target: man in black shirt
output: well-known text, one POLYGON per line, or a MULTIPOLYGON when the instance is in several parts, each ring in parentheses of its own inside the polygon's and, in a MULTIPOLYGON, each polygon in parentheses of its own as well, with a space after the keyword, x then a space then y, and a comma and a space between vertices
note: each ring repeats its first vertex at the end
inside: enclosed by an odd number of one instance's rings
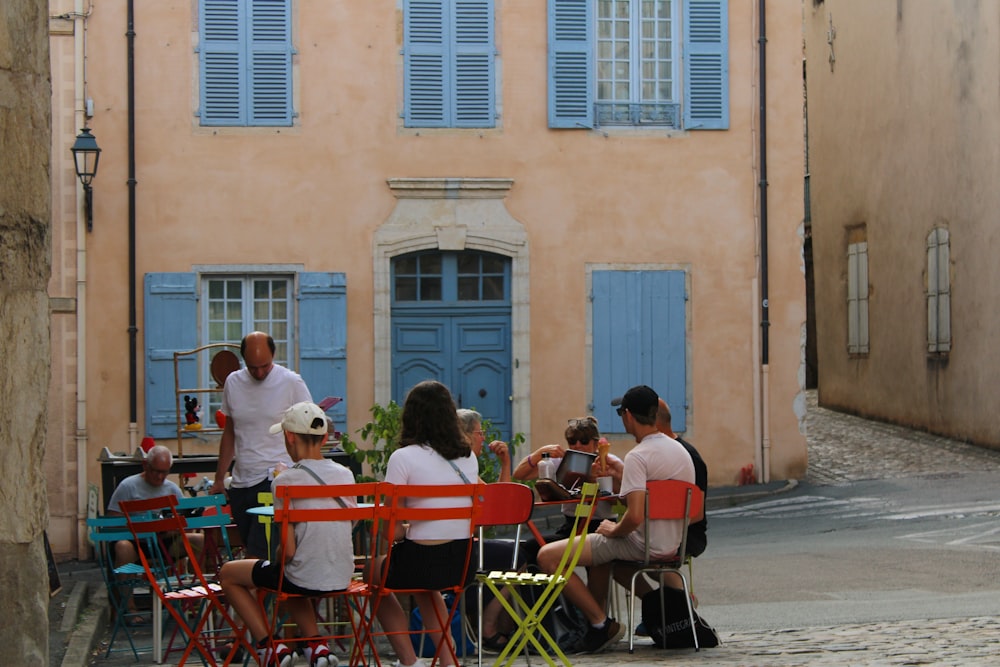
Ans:
MULTIPOLYGON (((660 432, 677 441, 685 448, 691 457, 695 468, 695 484, 702 492, 707 494, 707 467, 699 453, 693 445, 674 433, 672 429, 670 409, 664 400, 660 397, 656 421, 657 428, 660 432)), ((689 525, 687 536, 687 552, 690 556, 695 557, 703 553, 707 545, 707 518, 703 518, 699 521, 689 525)))

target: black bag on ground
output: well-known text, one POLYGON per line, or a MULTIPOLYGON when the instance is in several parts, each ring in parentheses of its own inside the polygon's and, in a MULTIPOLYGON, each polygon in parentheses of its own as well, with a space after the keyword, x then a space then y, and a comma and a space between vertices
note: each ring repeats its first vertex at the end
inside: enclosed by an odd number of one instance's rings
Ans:
MULTIPOLYGON (((694 642, 683 590, 667 586, 650 592, 641 597, 642 620, 655 646, 662 648, 694 648, 694 642), (665 624, 661 616, 660 595, 662 590, 665 614, 665 624), (662 633, 665 626, 666 634, 662 633)), ((699 648, 709 648, 718 646, 719 638, 715 630, 698 615, 695 610, 694 615, 699 648)))

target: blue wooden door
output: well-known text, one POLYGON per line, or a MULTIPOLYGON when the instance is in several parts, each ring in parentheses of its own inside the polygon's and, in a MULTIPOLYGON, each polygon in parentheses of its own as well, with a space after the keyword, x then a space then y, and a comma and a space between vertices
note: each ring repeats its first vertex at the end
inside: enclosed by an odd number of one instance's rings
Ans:
POLYGON ((509 282, 509 259, 485 253, 447 253, 431 252, 397 258, 394 263, 392 325, 392 399, 402 404, 409 389, 420 381, 433 378, 448 386, 458 406, 477 410, 499 430, 505 439, 511 435, 511 372, 509 282))

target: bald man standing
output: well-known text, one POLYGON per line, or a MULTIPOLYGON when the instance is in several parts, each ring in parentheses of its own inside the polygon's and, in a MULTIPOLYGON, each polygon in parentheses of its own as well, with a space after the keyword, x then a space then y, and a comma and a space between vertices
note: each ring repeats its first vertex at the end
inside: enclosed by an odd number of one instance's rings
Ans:
POLYGON ((230 374, 224 384, 221 410, 226 418, 220 445, 218 465, 211 493, 223 492, 225 478, 231 463, 233 467, 229 498, 232 515, 249 557, 270 558, 263 525, 246 510, 261 505, 257 499, 260 492, 270 492, 274 468, 279 464, 290 468, 292 462, 285 448, 282 433, 270 434, 270 426, 280 421, 286 410, 296 403, 313 401, 308 389, 299 374, 273 363, 275 344, 271 335, 258 331, 248 334, 241 342, 241 353, 246 367, 230 374))

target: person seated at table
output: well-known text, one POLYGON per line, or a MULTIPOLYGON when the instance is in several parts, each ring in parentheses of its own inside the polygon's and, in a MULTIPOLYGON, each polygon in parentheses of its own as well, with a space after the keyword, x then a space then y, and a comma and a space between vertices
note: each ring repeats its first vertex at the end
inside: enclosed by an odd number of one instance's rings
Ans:
MULTIPOLYGON (((173 495, 179 500, 183 498, 182 491, 176 483, 167 479, 173 462, 172 452, 164 445, 156 445, 149 449, 142 463, 142 472, 127 477, 121 481, 115 489, 108 503, 107 516, 122 516, 120 505, 122 501, 142 500, 161 497, 167 495, 173 495)), ((114 567, 117 568, 129 563, 136 563, 139 559, 137 544, 131 540, 118 540, 114 547, 114 567)), ((180 555, 180 542, 168 535, 161 538, 161 545, 170 556, 176 557, 180 555)), ((138 615, 133 597, 129 594, 127 605, 130 625, 146 623, 148 619, 138 615)), ((203 538, 202 534, 192 533, 188 538, 197 555, 201 553, 203 545, 203 538)))
MULTIPOLYGON (((587 535, 578 564, 587 567, 604 566, 615 560, 642 561, 646 556, 645 513, 646 486, 648 481, 676 479, 691 483, 695 483, 695 471, 691 457, 681 444, 659 432, 655 424, 659 401, 659 395, 649 386, 639 385, 629 389, 622 398, 615 401, 625 431, 635 438, 636 445, 625 457, 620 490, 628 508, 619 522, 602 521, 595 531, 587 535)), ((606 568, 602 576, 592 575, 585 584, 577 574, 570 575, 563 593, 583 614, 591 626, 581 642, 583 653, 597 653, 622 638, 624 627, 606 614, 603 602, 606 598, 608 579, 606 568)), ((648 551, 654 558, 663 559, 675 554, 680 543, 683 522, 679 520, 649 520, 648 551)), ((569 543, 567 539, 544 545, 538 555, 538 565, 546 573, 554 573, 569 543)), ((695 520, 700 520, 702 512, 700 507, 695 520)))
MULTIPOLYGON (((601 440, 597 419, 591 415, 581 418, 569 419, 564 434, 569 449, 594 454, 598 454, 598 445, 601 440)), ((542 447, 528 454, 514 470, 513 477, 518 480, 530 480, 538 478, 538 463, 545 452, 556 461, 565 455, 566 450, 557 444, 549 444, 542 447)), ((586 481, 593 482, 600 476, 611 476, 613 488, 616 493, 620 487, 623 468, 623 459, 609 453, 607 457, 607 469, 602 471, 600 458, 595 459, 586 481)), ((543 535, 544 543, 566 538, 570 535, 574 521, 574 505, 570 503, 562 507, 564 520, 554 533, 543 535)), ((588 526, 588 532, 593 532, 603 520, 616 518, 612 502, 601 502, 596 507, 591 521, 588 526)), ((525 554, 529 562, 534 563, 540 545, 534 540, 529 540, 526 546, 525 554)))
MULTIPOLYGON (((285 604, 300 636, 308 639, 304 652, 309 667, 332 667, 338 664, 326 641, 320 639, 313 602, 306 598, 346 589, 354 572, 354 559, 351 521, 296 523, 288 533, 275 562, 259 559, 233 560, 223 565, 219 577, 225 595, 235 611, 245 623, 256 645, 260 665, 267 667, 287 667, 295 662, 296 655, 287 644, 278 641, 269 655, 268 647, 268 623, 257 603, 254 588, 277 590, 282 567, 284 571, 281 591, 308 597, 292 597, 285 604)), ((285 412, 281 422, 270 427, 271 433, 283 432, 286 450, 294 463, 272 481, 272 492, 281 485, 337 485, 355 483, 354 475, 349 469, 323 457, 322 448, 327 439, 328 421, 322 409, 310 402, 299 402, 285 412)), ((298 500, 303 508, 357 507, 356 497, 343 497, 343 505, 330 497, 298 500)), ((275 495, 276 506, 280 506, 280 499, 275 495)))
MULTIPOLYGON (((498 652, 502 650, 514 629, 513 622, 497 601, 491 600, 483 609, 483 634, 482 647, 489 651, 498 652)), ((598 454, 598 445, 601 440, 597 419, 592 416, 569 419, 563 435, 570 449, 594 454, 598 454)), ((519 464, 512 474, 516 480, 538 479, 538 464, 544 453, 557 460, 564 456, 566 450, 557 444, 549 444, 529 453, 519 464)), ((594 481, 600 476, 611 476, 614 490, 620 487, 623 462, 619 457, 609 453, 607 457, 607 470, 601 469, 601 460, 595 459, 587 481, 594 481)), ((552 533, 543 536, 544 543, 564 539, 570 535, 574 522, 574 504, 568 503, 562 506, 563 523, 552 533)), ((593 517, 588 526, 588 532, 594 532, 602 520, 616 518, 612 502, 600 502, 595 508, 593 517)), ((535 538, 528 538, 522 547, 523 562, 534 565, 541 545, 535 538)))
MULTIPOLYGON (((482 415, 476 411, 469 409, 458 409, 457 414, 463 431, 476 457, 481 457, 484 451, 485 435, 482 426, 482 415)), ((498 482, 511 482, 510 452, 507 443, 499 440, 495 440, 490 442, 486 448, 496 456, 500 464, 498 482)))
MULTIPOLYGON (((388 459, 385 482, 403 485, 447 485, 475 483, 478 475, 478 464, 469 442, 463 434, 451 394, 444 385, 436 381, 422 381, 409 390, 402 409, 400 447, 388 459)), ((447 618, 448 611, 439 589, 465 583, 458 580, 464 572, 472 526, 462 521, 412 521, 391 539, 397 540, 384 582, 388 588, 428 590, 414 595, 425 625, 436 648, 443 639, 451 644, 451 632, 443 632, 437 618, 447 618)), ((397 657, 396 667, 423 666, 406 631, 409 627, 407 616, 395 595, 388 595, 378 606, 377 617, 397 657)), ((418 501, 420 507, 462 506, 472 501, 458 498, 445 501, 429 498, 418 501)), ((376 560, 368 575, 375 583, 382 583, 384 556, 376 560)), ((440 653, 443 667, 448 667, 453 650, 443 647, 440 653)))

